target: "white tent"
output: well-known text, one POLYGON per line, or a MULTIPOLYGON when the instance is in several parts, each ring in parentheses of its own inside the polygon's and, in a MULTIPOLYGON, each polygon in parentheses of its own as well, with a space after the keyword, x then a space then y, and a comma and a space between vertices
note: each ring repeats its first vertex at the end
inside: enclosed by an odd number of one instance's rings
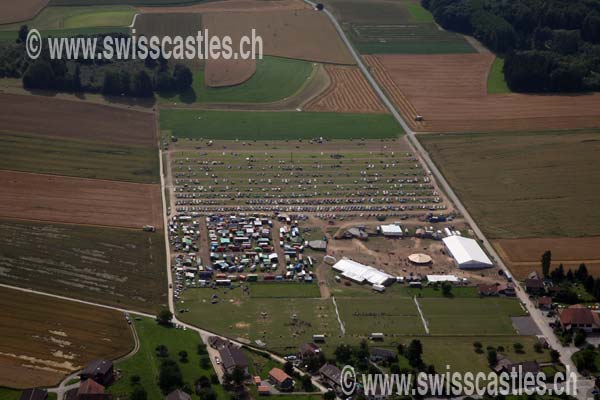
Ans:
POLYGON ((395 278, 372 267, 364 265, 354 261, 344 258, 331 267, 342 274, 341 275, 356 282, 361 283, 367 282, 371 284, 384 285, 391 281, 395 281, 395 278))
POLYGON ((460 236, 454 235, 442 239, 449 253, 451 254, 459 268, 467 269, 488 268, 494 265, 475 240, 460 236))
POLYGON ((429 283, 448 282, 456 283, 459 282, 459 278, 457 276, 453 275, 427 275, 427 279, 429 283))
POLYGON ((385 236, 402 236, 403 234, 402 228, 398 225, 393 224, 390 224, 386 225, 381 225, 380 227, 381 233, 385 236))

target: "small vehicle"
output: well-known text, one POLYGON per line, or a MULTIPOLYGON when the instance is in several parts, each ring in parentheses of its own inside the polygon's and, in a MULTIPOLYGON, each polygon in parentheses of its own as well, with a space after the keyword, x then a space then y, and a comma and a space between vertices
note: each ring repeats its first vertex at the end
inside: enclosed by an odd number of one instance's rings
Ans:
POLYGON ((220 365, 221 363, 221 361, 219 357, 215 357, 215 361, 217 365, 220 365))

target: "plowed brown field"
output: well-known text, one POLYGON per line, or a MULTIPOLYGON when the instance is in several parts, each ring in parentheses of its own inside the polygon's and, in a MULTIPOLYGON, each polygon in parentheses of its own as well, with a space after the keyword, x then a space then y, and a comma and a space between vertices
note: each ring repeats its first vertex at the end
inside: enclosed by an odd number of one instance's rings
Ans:
POLYGON ((6 171, 0 171, 0 217, 19 219, 121 227, 141 228, 147 224, 162 227, 160 185, 140 184, 101 180, 76 178, 6 171))
POLYGON ((534 238, 512 239, 502 239, 494 242, 495 247, 506 262, 517 279, 524 279, 532 270, 541 273, 541 255, 549 249, 552 253, 552 265, 557 266, 561 263, 567 268, 576 269, 581 263, 585 263, 589 272, 596 276, 600 276, 600 237, 588 237, 584 238, 534 238))
POLYGON ((589 128, 600 126, 600 94, 566 95, 487 94, 487 77, 494 56, 487 54, 470 54, 466 55, 385 55, 365 56, 366 61, 372 68, 376 78, 389 94, 398 108, 407 118, 416 131, 442 132, 446 131, 459 132, 589 128), (425 118, 425 123, 415 124, 414 117, 418 114, 425 118))
POLYGON ((0 14, 0 24, 5 24, 23 21, 33 18, 38 13, 46 6, 49 0, 25 0, 15 1, 5 0, 0 2, 2 10, 0 14))
POLYGON ((24 133, 31 133, 75 139, 85 139, 122 144, 136 144, 156 146, 157 142, 155 120, 153 113, 137 111, 80 101, 61 100, 38 96, 24 95, 0 94, 0 130, 24 133))
POLYGON ((57 385, 65 376, 81 368, 91 360, 100 358, 113 359, 124 355, 134 347, 133 338, 123 315, 119 312, 34 294, 26 293, 0 287, 0 338, 0 385, 15 388, 44 387, 57 385))
POLYGON ((223 36, 228 35, 232 37, 234 43, 238 43, 236 39, 244 35, 251 35, 252 28, 256 30, 256 35, 262 37, 264 48, 264 54, 268 55, 328 63, 353 65, 354 61, 334 27, 325 15, 311 9, 306 10, 290 10, 235 12, 220 12, 204 14, 202 18, 204 28, 208 29, 210 35, 223 36))
POLYGON ((330 78, 331 83, 327 89, 319 96, 308 103, 305 108, 308 111, 338 112, 359 113, 386 113, 387 110, 360 71, 357 67, 326 65, 325 69, 330 78))

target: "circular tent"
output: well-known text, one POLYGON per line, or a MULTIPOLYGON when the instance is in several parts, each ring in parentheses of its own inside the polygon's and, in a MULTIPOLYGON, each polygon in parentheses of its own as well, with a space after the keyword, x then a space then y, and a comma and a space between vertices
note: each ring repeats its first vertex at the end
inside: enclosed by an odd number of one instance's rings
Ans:
POLYGON ((432 262, 432 258, 428 255, 420 253, 413 253, 415 254, 411 254, 408 258, 411 263, 418 265, 424 265, 429 264, 432 262))

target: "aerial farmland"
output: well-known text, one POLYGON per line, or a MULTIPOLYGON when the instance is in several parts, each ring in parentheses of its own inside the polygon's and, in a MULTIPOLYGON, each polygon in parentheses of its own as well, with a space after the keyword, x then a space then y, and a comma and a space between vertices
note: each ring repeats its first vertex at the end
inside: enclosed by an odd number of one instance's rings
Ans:
MULTIPOLYGON (((533 374, 540 389, 570 387, 558 377, 569 371, 582 390, 568 398, 598 398, 594 378, 600 370, 600 265, 597 199, 600 71, 600 7, 584 0, 524 0, 520 2, 453 0, 304 0, 29 0, 0 6, 0 352, 0 400, 212 400, 253 399, 268 395, 276 400, 322 400, 390 397, 360 384, 347 393, 342 370, 349 366, 359 375, 482 373, 487 381, 515 371, 533 374), (94 46, 82 56, 56 56, 53 40, 94 46), (252 58, 242 53, 244 44, 252 46, 252 58)), ((425 397, 471 397, 466 389, 455 395, 429 387, 425 397)), ((491 398, 501 395, 488 386, 483 393, 491 398)))

